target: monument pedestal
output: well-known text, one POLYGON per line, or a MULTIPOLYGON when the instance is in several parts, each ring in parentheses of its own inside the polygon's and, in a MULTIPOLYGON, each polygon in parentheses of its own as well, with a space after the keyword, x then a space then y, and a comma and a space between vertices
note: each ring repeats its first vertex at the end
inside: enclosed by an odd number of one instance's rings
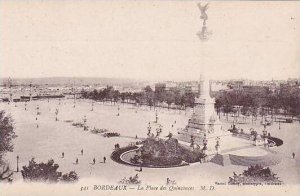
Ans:
POLYGON ((215 146, 218 140, 223 136, 231 134, 222 130, 221 129, 221 125, 215 112, 214 103, 215 105, 215 99, 210 97, 209 93, 210 89, 209 82, 205 80, 201 76, 199 83, 199 97, 195 101, 195 112, 189 120, 187 126, 182 130, 179 133, 178 139, 185 142, 192 143, 200 146, 204 146, 206 142, 207 151, 216 150, 215 146))

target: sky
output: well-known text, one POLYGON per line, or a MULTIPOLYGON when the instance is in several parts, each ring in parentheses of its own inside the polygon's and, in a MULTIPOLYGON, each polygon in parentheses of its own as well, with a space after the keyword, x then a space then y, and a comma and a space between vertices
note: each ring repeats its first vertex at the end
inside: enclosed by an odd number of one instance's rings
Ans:
POLYGON ((70 77, 102 77, 125 78, 157 80, 193 80, 199 78, 200 73, 207 75, 210 79, 234 79, 245 78, 257 80, 284 79, 291 77, 299 77, 300 69, 300 28, 300 2, 210 2, 207 12, 208 16, 207 24, 208 30, 212 33, 207 41, 201 41, 197 35, 201 29, 202 23, 197 5, 198 1, 126 1, 66 0, 62 1, 48 0, 25 0, 21 2, 16 0, 0 1, 0 77, 22 78, 63 76, 70 77))

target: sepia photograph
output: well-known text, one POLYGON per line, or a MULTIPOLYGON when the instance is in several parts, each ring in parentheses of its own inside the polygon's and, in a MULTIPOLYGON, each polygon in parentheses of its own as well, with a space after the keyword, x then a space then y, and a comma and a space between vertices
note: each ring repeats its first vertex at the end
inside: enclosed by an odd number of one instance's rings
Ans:
POLYGON ((28 195, 32 196, 49 195, 75 196, 106 195, 283 195, 300 195, 300 1, 266 1, 128 0, 0 0, 0 196, 28 195))

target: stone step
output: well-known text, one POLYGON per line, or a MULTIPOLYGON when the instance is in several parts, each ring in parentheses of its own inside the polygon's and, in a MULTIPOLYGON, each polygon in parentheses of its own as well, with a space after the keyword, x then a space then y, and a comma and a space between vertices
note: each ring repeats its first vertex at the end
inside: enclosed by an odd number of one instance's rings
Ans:
POLYGON ((223 166, 226 166, 231 165, 231 161, 229 155, 227 154, 225 155, 223 155, 223 166))
POLYGON ((248 166, 255 165, 257 164, 265 167, 266 166, 275 165, 279 163, 281 161, 279 157, 273 154, 270 153, 264 156, 251 157, 234 155, 229 155, 230 160, 233 165, 237 165, 248 166))
POLYGON ((210 161, 216 164, 224 166, 233 165, 249 166, 254 165, 260 165, 264 167, 274 165, 279 164, 281 160, 280 157, 270 153, 264 156, 257 156, 253 157, 247 156, 241 156, 228 154, 222 155, 219 154, 214 156, 210 161))

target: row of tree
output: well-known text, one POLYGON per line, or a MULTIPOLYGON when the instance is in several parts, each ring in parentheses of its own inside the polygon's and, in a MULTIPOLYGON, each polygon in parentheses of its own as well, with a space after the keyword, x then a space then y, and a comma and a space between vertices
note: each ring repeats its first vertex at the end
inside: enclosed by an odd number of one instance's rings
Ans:
POLYGON ((276 91, 271 91, 265 87, 265 90, 259 91, 253 91, 239 90, 221 91, 216 93, 216 104, 215 104, 217 111, 221 111, 225 113, 236 112, 236 106, 241 107, 241 113, 245 115, 254 115, 252 116, 271 114, 273 115, 280 114, 290 115, 292 117, 300 115, 300 90, 298 86, 281 85, 276 91))
MULTIPOLYGON (((296 116, 300 114, 300 90, 298 86, 281 85, 276 91, 272 91, 267 88, 261 87, 255 87, 250 91, 246 89, 232 89, 223 91, 215 92, 214 95, 216 102, 215 106, 218 112, 229 113, 236 112, 235 106, 241 107, 241 113, 245 115, 251 115, 255 116, 260 115, 265 115, 266 113, 279 114, 282 109, 286 115, 296 116)), ((115 103, 119 101, 136 103, 140 105, 147 105, 151 107, 161 106, 163 102, 169 109, 171 105, 175 105, 177 108, 184 109, 187 107, 193 108, 195 104, 195 98, 198 94, 191 92, 182 92, 177 88, 172 88, 168 90, 161 88, 153 90, 150 86, 146 86, 141 92, 123 92, 121 94, 118 90, 114 90, 110 85, 104 89, 100 90, 86 91, 82 91, 83 98, 85 98, 102 101, 110 101, 115 103)))
POLYGON ((83 98, 86 98, 101 101, 110 101, 115 103, 119 101, 126 102, 132 102, 141 105, 147 105, 151 107, 155 107, 160 105, 162 103, 166 103, 169 109, 172 104, 173 104, 181 108, 194 107, 194 102, 195 94, 191 92, 185 93, 181 93, 178 89, 174 88, 170 90, 153 90, 150 86, 146 86, 141 92, 124 92, 120 93, 118 90, 114 90, 114 88, 108 85, 105 89, 99 90, 94 90, 89 92, 83 90, 81 93, 83 98))

